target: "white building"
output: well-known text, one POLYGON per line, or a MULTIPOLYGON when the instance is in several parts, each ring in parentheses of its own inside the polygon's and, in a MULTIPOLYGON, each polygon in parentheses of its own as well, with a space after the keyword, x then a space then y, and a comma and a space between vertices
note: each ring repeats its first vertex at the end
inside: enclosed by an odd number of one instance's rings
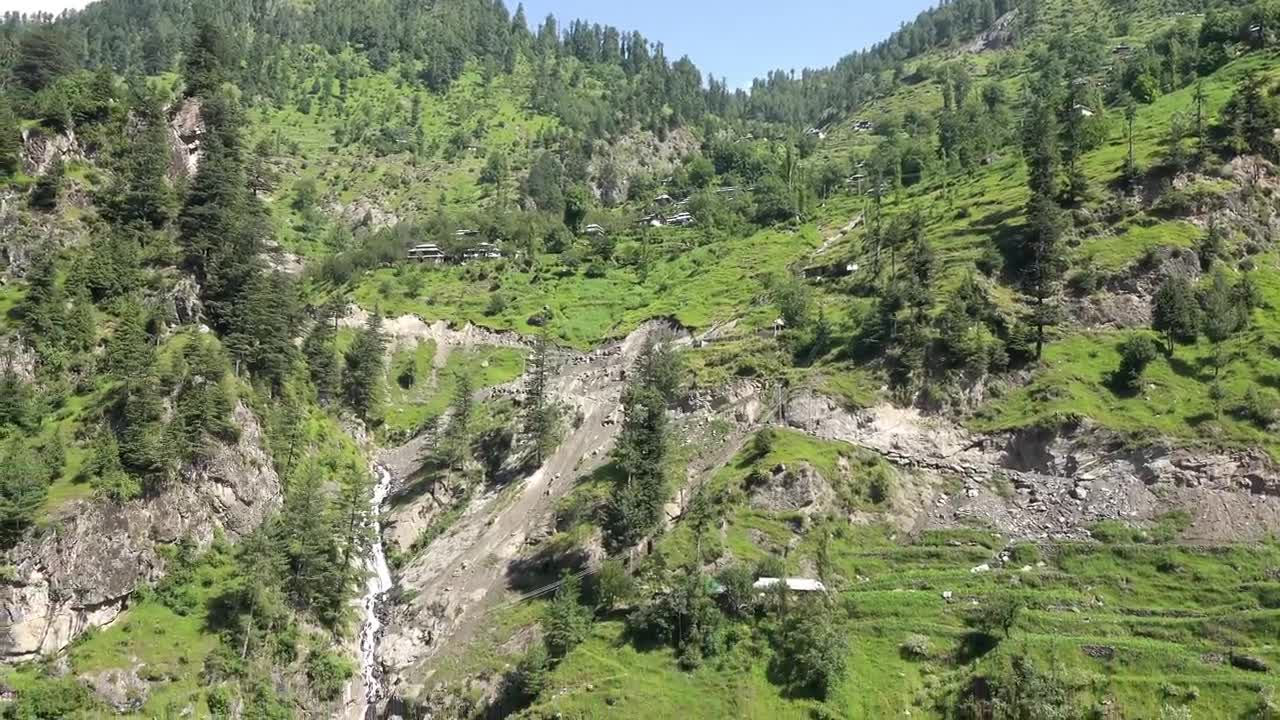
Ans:
POLYGON ((445 262, 446 256, 442 249, 436 244, 419 244, 409 250, 407 256, 409 260, 431 264, 441 264, 445 262))

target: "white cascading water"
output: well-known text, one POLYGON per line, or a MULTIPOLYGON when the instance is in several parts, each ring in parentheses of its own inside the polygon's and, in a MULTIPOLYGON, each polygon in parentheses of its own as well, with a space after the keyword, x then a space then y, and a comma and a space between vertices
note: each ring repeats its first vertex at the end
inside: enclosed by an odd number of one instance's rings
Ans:
POLYGON ((360 716, 364 718, 374 717, 382 690, 379 683, 376 670, 376 651, 383 622, 378 614, 378 605, 383 595, 391 589, 393 584, 390 570, 382 546, 380 519, 381 506, 389 492, 392 480, 391 473, 384 467, 378 465, 375 469, 377 481, 372 494, 370 522, 373 530, 373 540, 370 554, 365 563, 369 573, 362 605, 364 617, 360 638, 361 668, 365 695, 363 711, 360 716))

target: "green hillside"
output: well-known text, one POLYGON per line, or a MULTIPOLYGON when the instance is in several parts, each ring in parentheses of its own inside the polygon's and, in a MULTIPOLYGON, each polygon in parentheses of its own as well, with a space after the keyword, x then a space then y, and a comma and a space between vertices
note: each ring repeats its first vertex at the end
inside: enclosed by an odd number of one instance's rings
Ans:
MULTIPOLYGON (((336 717, 352 711, 369 555, 384 540, 371 530, 388 517, 412 529, 380 611, 388 623, 433 602, 408 584, 462 538, 511 540, 479 563, 503 590, 475 594, 481 621, 454 647, 444 617, 421 697, 388 686, 378 700, 424 716, 619 717, 1280 718, 1280 552, 1273 527, 1248 528, 1263 543, 1185 544, 1186 511, 1123 515, 1075 529, 1068 541, 1005 535, 979 521, 927 529, 921 504, 966 492, 958 470, 920 464, 891 437, 863 448, 783 428, 786 400, 812 392, 842 412, 870 408, 937 421, 940 447, 963 428, 981 444, 1017 443, 1020 430, 1072 436, 1091 449, 1257 453, 1249 500, 1267 508, 1280 451, 1280 254, 1275 246, 1280 170, 1280 5, 1270 0, 954 0, 926 12, 877 45, 805 74, 776 72, 740 93, 637 33, 580 21, 537 24, 491 0, 252 3, 104 0, 60 19, 7 16, 0 26, 0 224, 6 237, 0 299, 0 538, 8 612, 80 598, 79 582, 52 587, 36 553, 71 553, 56 542, 76 518, 191 503, 219 457, 236 453, 280 482, 261 527, 139 530, 159 559, 119 602, 121 619, 5 666, 0 717, 336 717), (681 345, 614 346, 654 320, 673 326, 681 345), (394 498, 371 510, 373 461, 395 466, 394 498), (821 593, 755 588, 758 578, 821 579, 821 593), (415 263, 409 249, 432 244, 447 260, 415 263), (534 472, 564 441, 562 472, 534 472), (550 389, 570 377, 571 398, 550 389)), ((983 485, 1009 502, 1012 482, 996 471, 983 485)))

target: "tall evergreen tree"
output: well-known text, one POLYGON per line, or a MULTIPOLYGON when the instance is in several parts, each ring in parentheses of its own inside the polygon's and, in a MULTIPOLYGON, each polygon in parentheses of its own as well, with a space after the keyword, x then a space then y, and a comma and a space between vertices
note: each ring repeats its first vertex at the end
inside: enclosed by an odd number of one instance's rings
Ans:
POLYGON ((352 344, 345 354, 345 367, 343 375, 343 391, 348 405, 363 418, 368 419, 372 417, 380 401, 380 392, 384 363, 385 340, 382 333, 382 316, 375 312, 370 315, 365 326, 356 336, 352 344))
POLYGON ((666 469, 668 434, 667 404, 660 390, 637 381, 627 389, 624 399, 624 423, 612 455, 621 473, 610 497, 608 530, 614 547, 623 548, 634 545, 658 526, 666 493, 666 469))
POLYGON ((331 318, 323 314, 317 320, 304 342, 302 350, 306 360, 311 380, 316 389, 318 400, 323 404, 330 404, 337 398, 341 388, 342 374, 339 366, 336 348, 336 333, 331 318))
POLYGON ((14 435, 3 446, 3 461, 0 465, 0 546, 8 548, 18 541, 34 520, 47 495, 46 472, 35 455, 22 441, 21 437, 14 435))
POLYGON ((442 457, 451 470, 463 470, 471 458, 471 445, 473 440, 474 384, 471 374, 465 371, 459 371, 455 376, 454 388, 450 405, 450 417, 440 444, 442 457))
POLYGON ((1191 283, 1184 276, 1174 275, 1164 281, 1153 298, 1152 315, 1152 328, 1164 336, 1167 354, 1173 354, 1174 342, 1194 342, 1198 334, 1200 323, 1200 312, 1191 283))
POLYGON ((20 163, 21 137, 16 119, 7 100, 0 97, 0 176, 7 175, 12 175, 19 170, 20 163))
POLYGON ((25 337, 45 362, 51 362, 66 347, 67 313, 67 298, 58 276, 54 253, 48 249, 37 253, 26 276, 27 292, 16 308, 25 337))
POLYGON ((177 395, 173 437, 181 455, 188 460, 200 456, 209 440, 233 440, 239 432, 231 420, 233 401, 225 385, 226 363, 218 348, 212 341, 196 338, 191 341, 184 350, 183 358, 186 366, 186 373, 177 395))
POLYGON ((137 479, 125 471, 121 460, 119 446, 114 432, 105 425, 98 430, 91 445, 89 457, 85 467, 85 473, 90 479, 90 483, 97 495, 117 503, 129 501, 141 495, 142 488, 137 479))
POLYGON ((1057 170, 1058 152, 1057 148, 1058 128, 1053 108, 1054 79, 1046 72, 1037 79, 1027 97, 1027 106, 1023 129, 1023 155, 1027 167, 1030 198, 1026 211, 1027 224, 1022 245, 1022 289, 1033 305, 1031 320, 1036 329, 1035 355, 1037 359, 1042 357, 1047 327, 1056 323, 1056 309, 1052 302, 1063 270, 1060 242, 1064 219, 1057 203, 1058 187, 1057 170))
POLYGON ((218 92, 221 85, 227 80, 226 69, 229 64, 230 49, 223 30, 209 12, 198 12, 195 21, 195 32, 192 45, 188 51, 184 68, 187 95, 206 98, 218 92))
POLYGON ((1243 316, 1237 295, 1224 269, 1219 265, 1213 271, 1208 287, 1203 290, 1200 301, 1203 311, 1203 331, 1214 347, 1213 363, 1215 381, 1226 363, 1226 343, 1243 324, 1243 316))
POLYGON ((53 160, 43 174, 38 178, 30 196, 30 204, 32 208, 42 211, 51 212, 57 208, 65 173, 65 164, 62 157, 58 155, 53 160))
POLYGON ((135 222, 146 224, 153 228, 161 228, 173 217, 176 203, 173 191, 167 180, 170 158, 166 122, 158 102, 145 88, 136 88, 132 110, 133 120, 138 124, 139 130, 116 163, 116 178, 99 199, 99 204, 105 217, 120 226, 135 222))
POLYGON ((549 384, 552 376, 551 359, 549 315, 544 309, 539 335, 530 362, 529 377, 524 400, 522 424, 525 434, 531 439, 535 461, 540 464, 552 453, 559 442, 562 430, 562 409, 550 394, 549 384))

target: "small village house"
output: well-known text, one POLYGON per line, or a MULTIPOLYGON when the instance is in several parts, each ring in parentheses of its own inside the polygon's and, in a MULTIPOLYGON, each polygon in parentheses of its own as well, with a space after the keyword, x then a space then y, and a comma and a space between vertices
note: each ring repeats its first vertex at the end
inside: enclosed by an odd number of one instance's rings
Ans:
POLYGON ((407 256, 409 260, 421 263, 432 264, 442 264, 446 261, 447 257, 441 248, 435 244, 419 244, 409 250, 407 256))

